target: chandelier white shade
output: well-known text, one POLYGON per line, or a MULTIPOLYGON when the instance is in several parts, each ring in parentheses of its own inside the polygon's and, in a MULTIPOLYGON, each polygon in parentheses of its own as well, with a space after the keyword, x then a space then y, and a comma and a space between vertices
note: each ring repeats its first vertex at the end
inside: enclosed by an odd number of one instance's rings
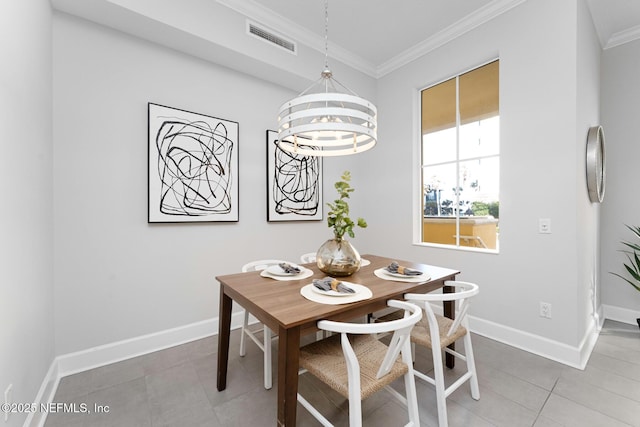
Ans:
POLYGON ((278 116, 278 145, 284 151, 307 156, 342 156, 364 152, 374 147, 377 141, 377 109, 371 102, 358 96, 334 79, 328 65, 328 2, 325 2, 325 67, 319 80, 296 97, 284 103, 280 108, 278 116))
POLYGON ((280 109, 278 120, 279 124, 278 131, 279 147, 286 151, 303 155, 318 156, 340 156, 363 152, 372 148, 376 143, 377 138, 376 127, 376 107, 369 101, 355 95, 331 91, 336 85, 331 83, 339 83, 332 79, 330 71, 326 70, 322 72, 321 84, 326 90, 322 92, 312 93, 304 93, 283 104, 280 109))

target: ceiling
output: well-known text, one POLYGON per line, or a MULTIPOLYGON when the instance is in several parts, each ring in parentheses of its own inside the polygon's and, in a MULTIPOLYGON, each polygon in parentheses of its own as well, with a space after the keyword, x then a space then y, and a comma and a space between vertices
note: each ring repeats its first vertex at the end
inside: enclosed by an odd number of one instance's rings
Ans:
MULTIPOLYGON (((325 55, 325 0, 179 0, 51 0, 54 8, 203 58, 229 62, 228 66, 238 68, 233 62, 242 63, 245 69, 268 66, 293 69, 301 63, 288 63, 290 55, 281 57, 266 48, 262 41, 252 46, 246 41, 245 20, 250 20, 304 48, 325 55)), ((509 10, 529 0, 330 0, 328 6, 328 41, 330 61, 334 59, 375 79, 380 77, 509 10)), ((602 47, 606 49, 640 38, 640 0, 586 0, 602 47)), ((307 70, 300 70, 299 75, 308 74, 307 70)), ((554 5, 550 2, 550 14, 554 5)))
POLYGON ((636 0, 587 0, 601 44, 606 49, 640 38, 640 2, 636 0))
MULTIPOLYGON (((330 0, 328 4, 328 37, 331 43, 376 68, 384 67, 395 59, 446 33, 459 34, 492 18, 524 2, 526 0, 404 0, 400 1, 378 0, 330 0)), ((274 26, 280 21, 279 29, 310 32, 317 38, 325 38, 325 0, 270 0, 262 4, 252 0, 217 0, 218 2, 235 9, 248 16, 259 19, 271 14, 274 26)), ((604 49, 640 38, 640 0, 587 0, 601 44, 604 49)))
MULTIPOLYGON (((399 55, 440 34, 454 26, 468 26, 470 21, 478 23, 522 2, 522 0, 406 0, 399 1, 379 0, 330 0, 328 4, 328 39, 330 43, 330 52, 334 54, 334 49, 342 49, 344 55, 375 68, 383 66, 399 55)), ((295 39, 322 39, 319 47, 324 48, 325 26, 325 0, 271 0, 262 4, 252 0, 218 0, 218 2, 232 8, 249 17, 273 27, 287 37, 295 39), (301 36, 306 32, 306 37, 301 36)))

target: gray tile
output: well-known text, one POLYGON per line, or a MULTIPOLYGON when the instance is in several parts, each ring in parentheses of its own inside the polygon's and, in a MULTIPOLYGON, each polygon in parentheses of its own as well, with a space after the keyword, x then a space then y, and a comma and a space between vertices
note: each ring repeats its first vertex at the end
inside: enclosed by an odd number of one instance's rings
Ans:
POLYGON ((449 396, 448 401, 454 401, 468 410, 493 424, 497 426, 532 426, 539 412, 528 409, 521 405, 494 392, 490 389, 486 388, 481 389, 481 395, 480 400, 476 401, 471 396, 468 386, 465 384, 455 391, 449 396))
POLYGON ((584 371, 576 369, 569 368, 564 371, 561 377, 562 378, 578 383, 583 383, 591 385, 635 401, 640 403, 640 381, 636 380, 601 369, 595 366, 588 365, 584 371))
POLYGON ((536 421, 533 426, 534 427, 562 427, 563 425, 543 416, 540 416, 536 421))
POLYGON ((561 396, 596 411, 618 420, 629 425, 640 426, 640 402, 634 401, 620 395, 589 384, 584 381, 572 381, 565 378, 561 378, 554 389, 553 394, 561 396))
POLYGON ((85 422, 84 418, 81 414, 77 414, 60 412, 58 413, 50 413, 47 415, 44 427, 83 427, 85 422))
POLYGON ((373 411, 368 416, 364 417, 363 424, 369 427, 377 427, 400 426, 406 425, 409 421, 409 418, 407 408, 394 398, 391 398, 388 402, 379 406, 373 411))
POLYGON ((151 427, 151 420, 149 406, 147 399, 146 386, 144 378, 140 378, 126 383, 116 385, 90 394, 85 397, 85 401, 89 409, 90 413, 84 416, 85 420, 84 426, 99 427, 151 427))
POLYGON ((604 326, 600 332, 600 336, 599 340, 603 340, 607 342, 610 340, 616 344, 624 347, 630 344, 632 348, 639 349, 640 330, 636 324, 627 324, 610 320, 606 320, 604 326))
POLYGON ((217 354, 217 347, 218 343, 217 336, 211 336, 184 344, 183 346, 191 359, 197 359, 208 355, 212 355, 217 354))
POLYGON ((495 368, 549 391, 551 390, 556 382, 565 366, 564 365, 522 350, 476 335, 472 335, 475 359, 485 363, 495 368))
POLYGON ((541 418, 553 421, 565 427, 628 427, 629 425, 621 422, 592 409, 574 402, 556 394, 552 394, 543 408, 540 414, 541 418))
POLYGON ((68 401, 83 395, 119 384, 143 377, 144 373, 143 367, 139 362, 138 358, 133 358, 94 369, 64 377, 60 381, 55 397, 56 402, 68 401))
POLYGON ((208 400, 204 389, 193 365, 190 361, 147 376, 146 383, 153 427, 215 425, 218 421, 208 400))
POLYGON ((153 374, 183 364, 188 361, 190 361, 189 347, 185 345, 179 345, 137 357, 135 359, 143 368, 145 375, 153 374))
MULTIPOLYGON (((435 390, 433 386, 422 381, 418 381, 416 384, 419 409, 420 421, 422 426, 436 427, 439 425, 435 390)), ((457 426, 472 427, 489 427, 494 425, 488 421, 452 400, 448 398, 447 403, 447 413, 449 426, 453 427, 457 426)))
POLYGON ((482 389, 488 389, 501 396, 506 399, 511 400, 537 413, 539 412, 551 392, 544 389, 484 363, 476 362, 476 368, 478 375, 478 380, 482 389))
POLYGON ((592 353, 588 362, 588 367, 594 367, 613 374, 631 379, 636 381, 640 381, 640 365, 630 362, 623 361, 600 353, 592 353))
MULTIPOLYGON (((251 359, 239 358, 230 360, 228 364, 227 383, 226 389, 222 391, 217 390, 217 355, 211 355, 196 359, 192 362, 200 382, 211 405, 215 406, 228 401, 238 396, 257 389, 264 390, 262 371, 262 359, 259 360, 259 368, 255 367, 251 368, 251 359)), ((278 385, 275 385, 272 390, 276 390, 278 385)), ((275 378, 274 376, 274 384, 276 384, 275 378)))
POLYGON ((144 377, 106 388, 75 398, 74 402, 79 409, 77 413, 69 412, 51 413, 47 418, 45 427, 75 427, 79 426, 96 427, 118 426, 127 427, 150 427, 151 423, 144 377))
MULTIPOLYGON (((634 330, 613 328, 607 329, 603 329, 600 334, 598 341, 598 343, 613 345, 617 347, 635 351, 640 351, 640 331, 636 326, 634 330)), ((636 362, 640 365, 640 360, 636 362)))
POLYGON ((214 410, 221 426, 230 427, 261 426, 271 426, 276 423, 277 415, 276 411, 277 393, 268 391, 263 388, 254 388, 253 390, 232 399, 214 407, 214 410))
POLYGON ((598 340, 594 348, 594 353, 605 355, 615 359, 640 366, 640 350, 635 350, 623 347, 611 342, 606 342, 598 340))

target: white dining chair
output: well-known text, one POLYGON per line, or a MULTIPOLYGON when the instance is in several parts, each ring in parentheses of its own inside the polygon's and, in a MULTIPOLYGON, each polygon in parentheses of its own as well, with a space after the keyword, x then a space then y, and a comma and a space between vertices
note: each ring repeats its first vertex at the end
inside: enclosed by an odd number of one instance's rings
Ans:
MULTIPOLYGON (((317 322, 318 329, 337 333, 328 338, 308 344, 300 349, 300 374, 310 373, 349 400, 349 426, 362 426, 361 401, 384 388, 408 408, 409 422, 407 426, 420 426, 413 366, 411 355, 410 334, 413 327, 422 317, 422 311, 419 306, 406 302, 390 300, 388 306, 403 310, 404 317, 384 323, 347 323, 324 320, 317 322), (404 377, 406 398, 388 385, 400 377, 404 377), (394 332, 388 346, 375 338, 375 333, 394 332)), ((328 420, 302 396, 298 392, 298 401, 324 426, 333 426, 328 420)))
MULTIPOLYGON (((272 389, 272 351, 271 340, 277 337, 266 325, 263 325, 263 339, 262 341, 256 336, 254 331, 250 330, 248 326, 249 317, 249 313, 245 308, 240 343, 240 356, 246 356, 246 349, 245 336, 248 336, 263 351, 264 355, 263 359, 264 363, 264 385, 265 389, 272 389)), ((242 272, 261 271, 273 265, 277 265, 287 261, 277 260, 257 260, 243 265, 242 272)))
POLYGON ((307 263, 316 262, 316 256, 317 252, 310 252, 301 255, 300 258, 301 263, 307 263))
POLYGON ((444 285, 453 288, 455 292, 447 293, 405 294, 404 296, 407 301, 418 304, 423 308, 425 315, 421 321, 414 327, 411 333, 411 343, 424 346, 432 350, 434 368, 434 377, 430 377, 423 373, 414 369, 414 376, 435 386, 437 402, 439 426, 444 427, 448 425, 447 417, 446 398, 454 391, 467 381, 469 381, 472 399, 479 400, 480 395, 470 333, 468 327, 468 321, 467 316, 470 305, 470 298, 479 293, 479 287, 473 283, 458 281, 446 281, 444 285), (448 387, 445 386, 442 356, 443 351, 452 355, 466 362, 466 372, 448 387), (442 302, 444 301, 456 301, 458 305, 454 320, 435 314, 431 305, 432 302, 442 302), (446 347, 452 343, 462 338, 464 342, 465 355, 446 347))

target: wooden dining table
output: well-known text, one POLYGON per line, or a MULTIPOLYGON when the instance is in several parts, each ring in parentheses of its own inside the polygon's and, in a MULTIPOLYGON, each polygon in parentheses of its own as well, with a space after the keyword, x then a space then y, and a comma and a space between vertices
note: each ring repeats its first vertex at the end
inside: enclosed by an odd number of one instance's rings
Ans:
MULTIPOLYGON (((319 331, 316 325, 319 320, 349 321, 386 308, 389 299, 402 300, 405 293, 426 293, 444 287, 443 292, 448 291, 444 284, 448 280, 454 280, 459 271, 447 268, 367 254, 361 257, 368 260, 369 264, 344 280, 349 282, 364 285, 372 291, 372 297, 362 301, 335 305, 323 304, 309 300, 301 295, 301 288, 311 283, 313 279, 327 277, 313 264, 301 264, 314 272, 312 276, 301 280, 279 281, 261 276, 260 272, 237 273, 215 277, 220 284, 217 390, 221 391, 226 388, 232 308, 232 302, 235 301, 278 335, 277 426, 295 426, 296 420, 300 340, 302 336, 319 331), (388 266, 393 260, 404 266, 423 271, 426 280, 420 283, 386 280, 375 275, 373 271, 388 266)), ((444 315, 453 319, 456 310, 452 303, 444 303, 444 315)), ((447 366, 453 367, 453 358, 447 358, 447 366)))

